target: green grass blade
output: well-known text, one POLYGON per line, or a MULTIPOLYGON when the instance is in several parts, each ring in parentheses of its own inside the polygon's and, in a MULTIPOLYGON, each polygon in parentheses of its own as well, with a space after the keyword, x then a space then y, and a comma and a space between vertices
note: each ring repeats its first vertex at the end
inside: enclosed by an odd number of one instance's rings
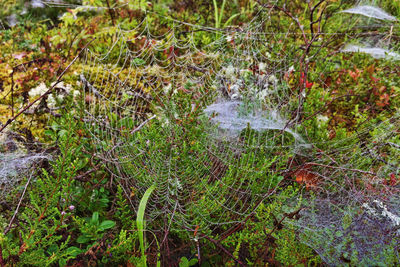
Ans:
POLYGON ((224 11, 226 0, 223 0, 223 2, 220 10, 220 14, 218 18, 219 20, 219 25, 221 25, 223 17, 224 11))
POLYGON ((219 24, 218 11, 218 6, 216 0, 213 0, 214 9, 215 23, 215 28, 219 28, 219 24))
POLYGON ((237 17, 237 16, 241 14, 238 13, 233 15, 225 22, 223 27, 225 28, 225 27, 229 26, 229 25, 233 19, 237 17))
POLYGON ((144 222, 144 214, 147 203, 149 198, 151 194, 154 190, 155 189, 155 185, 153 185, 147 189, 142 198, 139 204, 139 205, 136 222, 139 233, 139 239, 142 256, 142 260, 143 266, 147 266, 147 263, 145 255, 144 234, 145 227, 144 222))

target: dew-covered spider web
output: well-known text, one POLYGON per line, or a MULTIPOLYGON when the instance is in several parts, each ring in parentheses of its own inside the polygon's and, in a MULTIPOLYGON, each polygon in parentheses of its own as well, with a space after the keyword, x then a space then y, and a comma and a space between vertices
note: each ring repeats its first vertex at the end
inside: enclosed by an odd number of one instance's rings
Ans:
POLYGON ((266 152, 273 150, 278 146, 301 150, 309 147, 294 128, 288 126, 290 112, 296 109, 290 103, 288 89, 278 84, 277 70, 290 68, 281 60, 270 60, 271 55, 266 55, 266 48, 262 51, 254 48, 255 42, 263 42, 258 35, 252 35, 258 29, 236 29, 228 33, 210 30, 207 37, 219 39, 198 49, 195 40, 195 32, 190 25, 176 22, 171 30, 155 37, 149 30, 146 18, 135 30, 119 32, 111 50, 103 58, 95 56, 89 49, 85 60, 90 64, 90 71, 81 75, 81 79, 88 89, 85 95, 88 124, 92 124, 91 130, 99 148, 99 155, 107 164, 109 170, 122 183, 129 194, 141 196, 146 189, 155 184, 157 188, 149 203, 148 214, 152 219, 169 214, 172 220, 192 229, 200 223, 204 227, 239 222, 254 210, 258 203, 275 191, 282 176, 268 170, 278 156, 266 152), (260 60, 268 61, 262 69, 263 74, 255 76, 252 67, 261 65, 260 60), (116 61, 112 64, 101 63, 111 57, 116 61), (265 94, 271 95, 269 102, 264 101, 265 94), (118 78, 123 75, 128 78, 122 80, 118 78))
MULTIPOLYGON (((399 175, 399 113, 377 123, 365 122, 362 128, 338 141, 318 142, 309 137, 306 126, 316 116, 305 116, 302 112, 307 95, 312 86, 293 85, 291 77, 305 78, 296 69, 304 53, 292 40, 300 35, 295 24, 279 27, 271 14, 275 10, 266 8, 247 26, 229 28, 222 30, 171 20, 169 29, 164 31, 156 25, 170 19, 163 18, 159 21, 146 17, 133 29, 121 29, 110 37, 107 53, 97 51, 95 46, 86 50, 83 61, 87 66, 79 77, 84 88, 85 121, 97 150, 96 156, 102 160, 111 174, 122 187, 135 210, 144 193, 152 184, 156 187, 146 208, 147 221, 164 220, 166 229, 183 230, 196 230, 224 234, 229 226, 242 222, 252 214, 260 203, 278 194, 285 185, 296 181, 307 188, 302 198, 288 200, 288 206, 300 204, 303 208, 300 219, 286 222, 297 226, 300 239, 314 249, 327 264, 336 265, 355 260, 368 264, 387 260, 388 250, 398 250, 400 201, 398 197, 399 188, 386 183, 387 178, 399 175)), ((332 52, 338 53, 357 36, 349 34, 352 39, 332 47, 332 52)), ((326 33, 327 39, 334 35, 347 36, 345 28, 335 33, 326 33)), ((314 62, 325 72, 323 60, 314 62)), ((325 83, 321 76, 319 83, 325 83)))

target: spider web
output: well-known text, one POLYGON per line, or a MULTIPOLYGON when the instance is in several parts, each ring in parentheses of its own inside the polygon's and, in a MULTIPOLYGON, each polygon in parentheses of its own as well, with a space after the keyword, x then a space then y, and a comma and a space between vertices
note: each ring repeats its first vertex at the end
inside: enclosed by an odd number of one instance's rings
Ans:
MULTIPOLYGON (((366 124, 354 134, 339 141, 319 143, 311 141, 304 130, 301 109, 306 91, 292 91, 284 80, 296 60, 302 56, 302 50, 289 42, 290 35, 297 35, 292 24, 282 32, 276 32, 270 15, 271 9, 267 9, 244 28, 232 27, 223 31, 173 20, 173 26, 164 32, 152 33, 150 24, 158 23, 147 17, 132 30, 120 30, 111 38, 109 51, 101 56, 93 49, 87 49, 84 62, 87 66, 80 77, 85 88, 84 97, 87 127, 98 150, 97 156, 103 161, 110 172, 122 186, 135 210, 142 194, 152 185, 156 186, 146 209, 149 222, 161 217, 168 220, 168 227, 178 230, 199 228, 203 231, 215 231, 223 236, 223 226, 243 222, 261 202, 279 192, 281 186, 289 176, 303 177, 303 182, 310 191, 305 191, 301 219, 288 222, 298 227, 301 240, 316 250, 328 264, 342 264, 355 258, 362 263, 377 262, 385 259, 385 249, 398 239, 396 213, 399 207, 398 188, 383 184, 386 178, 398 174, 399 142, 397 130, 399 125, 398 114, 377 124, 366 124), (372 211, 371 204, 394 215, 380 217, 372 211), (384 237, 375 235, 377 228, 384 237), (199 44, 199 32, 204 39, 199 44)), ((342 31, 325 35, 347 34, 342 31)))
POLYGON ((290 94, 283 92, 288 89, 277 85, 282 70, 289 68, 284 60, 271 60, 257 48, 259 43, 266 43, 268 36, 258 36, 255 26, 224 32, 203 28, 213 38, 217 34, 218 40, 205 46, 200 50, 195 43, 196 27, 183 23, 175 22, 173 28, 157 37, 149 31, 148 21, 146 17, 133 31, 119 31, 109 52, 101 58, 88 49, 85 61, 91 66, 80 77, 86 87, 85 95, 87 120, 94 139, 99 148, 99 156, 107 165, 109 170, 123 185, 129 195, 140 195, 154 183, 158 187, 148 205, 148 213, 151 219, 168 214, 183 225, 192 228, 201 223, 209 226, 240 222, 247 215, 251 213, 261 200, 274 193, 282 177, 268 169, 268 165, 272 165, 277 157, 264 152, 275 150, 279 146, 295 150, 308 146, 297 132, 286 125, 290 121, 285 117, 295 110, 295 106, 290 104, 290 94), (261 65, 261 61, 269 60, 268 69, 256 79, 243 80, 243 75, 254 76, 249 67, 261 65), (224 213, 232 214, 230 221, 226 221, 224 213), (269 94, 268 101, 261 97, 260 93, 269 94), (115 59, 114 64, 107 63, 110 57, 115 59), (232 114, 224 112, 228 105, 232 114), (233 49, 228 44, 234 38, 233 49), (122 74, 128 78, 124 80, 118 78, 122 74), (195 222, 196 218, 201 218, 202 222, 195 222), (133 44, 139 44, 137 50, 133 44))

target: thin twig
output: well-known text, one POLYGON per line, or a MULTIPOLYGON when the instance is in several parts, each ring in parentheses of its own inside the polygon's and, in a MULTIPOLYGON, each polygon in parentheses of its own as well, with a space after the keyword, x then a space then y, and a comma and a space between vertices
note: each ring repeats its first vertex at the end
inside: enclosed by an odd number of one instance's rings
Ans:
POLYGON ((10 221, 8 226, 7 227, 4 232, 4 235, 6 235, 9 231, 10 230, 13 223, 15 219, 17 214, 18 214, 19 208, 22 202, 27 189, 33 176, 33 174, 31 174, 25 186, 22 194, 19 200, 19 202, 13 215, 10 221))
POLYGON ((232 258, 235 262, 241 266, 246 266, 246 264, 245 264, 241 261, 235 257, 234 257, 232 253, 227 250, 220 242, 211 238, 204 234, 201 234, 199 235, 205 238, 216 245, 219 248, 226 254, 232 258))
POLYGON ((110 5, 109 0, 106 0, 106 3, 108 8, 107 8, 112 21, 112 25, 115 26, 115 20, 114 16, 113 11, 110 5))
POLYGON ((273 213, 271 213, 275 220, 275 225, 273 229, 266 235, 270 236, 276 231, 286 218, 292 219, 299 214, 303 207, 301 207, 297 210, 289 213, 284 213, 284 216, 278 221, 273 213))
POLYGON ((367 171, 365 171, 357 169, 353 169, 341 167, 331 166, 323 164, 316 163, 312 162, 306 163, 308 165, 318 166, 327 168, 336 169, 347 171, 358 172, 358 173, 367 174, 371 175, 376 176, 376 173, 371 172, 367 171))
POLYGON ((150 121, 155 118, 156 118, 156 115, 153 115, 153 116, 143 122, 137 127, 130 132, 132 134, 138 131, 150 121))
POLYGON ((35 63, 39 63, 47 61, 49 62, 53 61, 51 59, 43 58, 37 58, 39 59, 34 59, 27 62, 24 62, 13 67, 11 74, 10 73, 11 79, 11 90, 2 98, 5 99, 11 92, 11 116, 14 116, 14 84, 15 86, 14 76, 15 72, 19 70, 20 67, 24 67, 26 65, 30 66, 31 64, 35 63))
MULTIPOLYGON (((240 266, 246 266, 246 264, 245 264, 241 261, 235 257, 234 257, 232 253, 225 248, 219 241, 214 239, 210 237, 205 234, 201 233, 198 234, 200 235, 198 236, 203 237, 208 240, 214 244, 226 254, 234 260, 240 266)), ((196 231, 187 227, 184 226, 182 227, 192 232, 194 232, 196 231)))
POLYGON ((85 177, 91 173, 92 173, 99 169, 100 165, 99 163, 98 165, 94 166, 95 167, 91 169, 82 174, 78 175, 74 177, 73 176, 73 180, 81 181, 82 182, 86 182, 86 180, 82 179, 85 177))
POLYGON ((88 42, 81 50, 78 54, 64 70, 58 77, 56 81, 46 92, 36 99, 23 108, 23 109, 11 118, 7 120, 5 124, 0 128, 0 132, 1 132, 10 124, 14 121, 34 104, 45 97, 48 94, 60 83, 62 78, 75 61, 78 59, 81 54, 87 47, 91 42, 95 40, 95 38, 94 38, 88 42))

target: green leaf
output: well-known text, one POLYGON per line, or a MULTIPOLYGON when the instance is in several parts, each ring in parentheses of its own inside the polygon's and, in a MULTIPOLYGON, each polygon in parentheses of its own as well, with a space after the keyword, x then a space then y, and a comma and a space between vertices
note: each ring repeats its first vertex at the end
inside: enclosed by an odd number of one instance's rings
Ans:
POLYGON ((83 252, 85 251, 74 246, 72 246, 66 249, 67 254, 72 255, 70 256, 76 257, 83 252))
POLYGON ((189 263, 188 259, 186 257, 182 257, 180 260, 179 265, 179 267, 188 267, 190 266, 189 263))
POLYGON ((45 130, 44 133, 45 135, 50 137, 54 137, 54 131, 50 130, 45 130))
POLYGON ((68 133, 67 130, 63 130, 65 129, 61 130, 60 130, 58 134, 60 136, 58 137, 62 137, 68 133))
POLYGON ((96 224, 96 226, 99 222, 99 214, 98 212, 94 212, 92 216, 91 221, 92 224, 96 224))
POLYGON ((66 266, 67 263, 65 259, 63 258, 61 258, 60 260, 59 258, 58 265, 62 267, 65 266, 66 266))
POLYGON ((88 162, 88 159, 86 158, 81 158, 83 159, 79 159, 76 165, 76 169, 79 170, 86 166, 88 162))
POLYGON ((116 223, 115 222, 110 220, 105 220, 107 221, 103 221, 99 226, 99 230, 101 231, 105 231, 103 230, 109 229, 114 227, 116 223))
POLYGON ((146 64, 146 61, 140 58, 135 58, 133 61, 135 65, 140 66, 146 64))
POLYGON ((335 233, 336 237, 342 237, 343 235, 344 234, 340 231, 338 231, 335 233))
POLYGON ((282 176, 277 176, 275 177, 276 183, 277 184, 278 184, 285 178, 282 176))
POLYGON ((82 235, 78 237, 76 241, 78 243, 83 244, 88 242, 89 240, 90 242, 90 238, 84 235, 82 235))
POLYGON ((194 258, 192 258, 189 262, 189 266, 191 266, 195 265, 198 261, 198 259, 194 258))
POLYGON ((52 254, 57 252, 58 250, 59 249, 57 244, 53 244, 48 247, 47 252, 50 254, 48 255, 52 255, 52 254))

